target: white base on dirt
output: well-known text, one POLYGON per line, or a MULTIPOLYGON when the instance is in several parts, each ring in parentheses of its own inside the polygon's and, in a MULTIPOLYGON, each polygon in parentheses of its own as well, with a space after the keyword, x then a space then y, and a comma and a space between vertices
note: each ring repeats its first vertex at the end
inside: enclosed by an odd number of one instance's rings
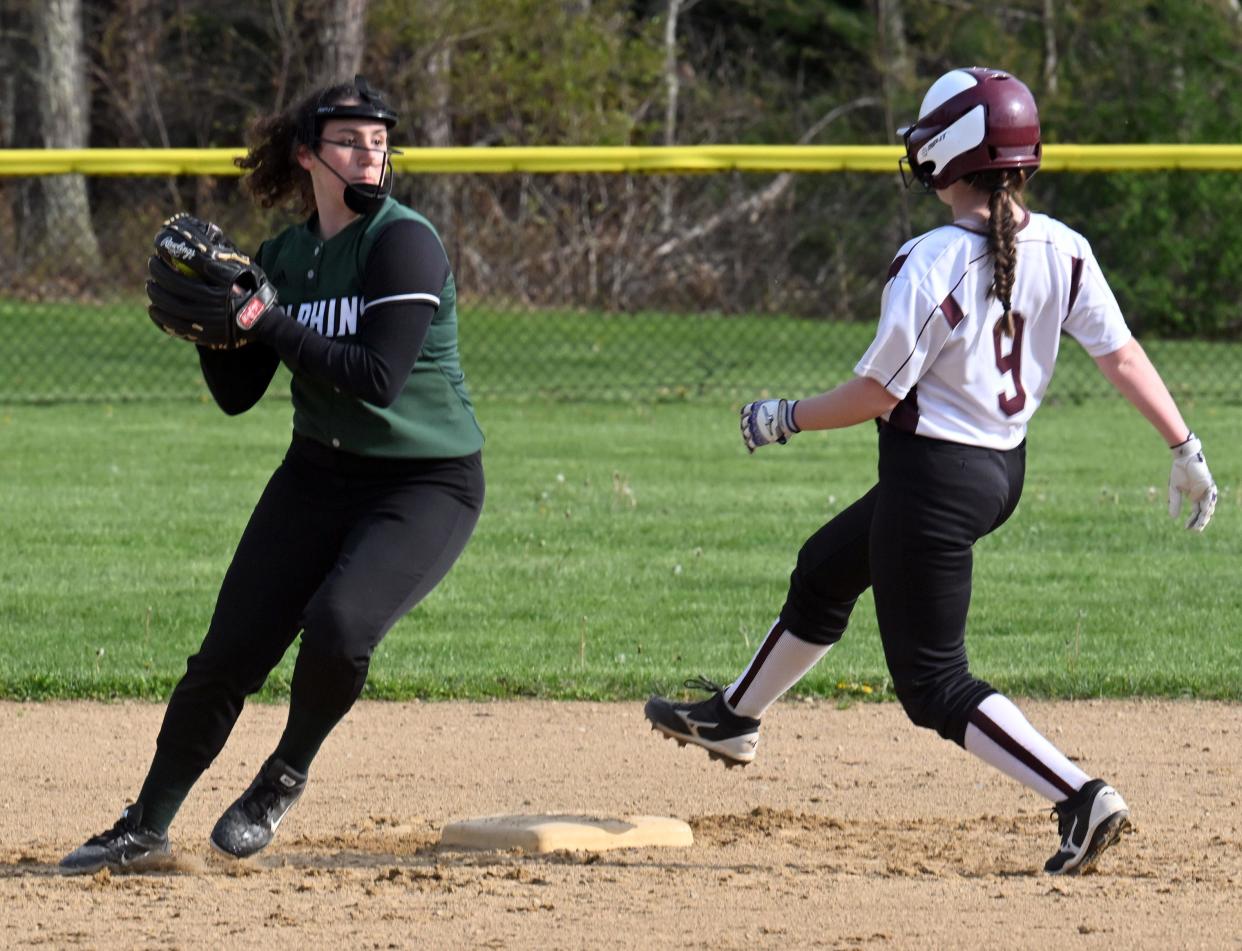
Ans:
POLYGON ((621 818, 609 818, 572 815, 497 815, 464 820, 446 825, 441 834, 440 845, 480 849, 520 849, 528 852, 539 853, 561 850, 594 852, 622 848, 663 847, 686 847, 693 844, 693 834, 687 823, 673 818, 653 816, 628 816, 621 818))

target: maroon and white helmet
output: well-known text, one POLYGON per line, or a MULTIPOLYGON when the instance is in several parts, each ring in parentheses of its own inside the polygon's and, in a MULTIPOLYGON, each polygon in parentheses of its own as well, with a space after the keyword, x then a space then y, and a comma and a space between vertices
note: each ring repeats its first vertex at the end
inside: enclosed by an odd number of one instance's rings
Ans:
POLYGON ((912 125, 898 130, 907 151, 899 164, 905 181, 907 165, 914 178, 930 190, 944 188, 968 174, 995 169, 1028 169, 1032 175, 1041 162, 1041 139, 1037 105, 1028 87, 1008 72, 986 68, 962 68, 944 74, 928 90, 921 105, 918 120, 912 125))

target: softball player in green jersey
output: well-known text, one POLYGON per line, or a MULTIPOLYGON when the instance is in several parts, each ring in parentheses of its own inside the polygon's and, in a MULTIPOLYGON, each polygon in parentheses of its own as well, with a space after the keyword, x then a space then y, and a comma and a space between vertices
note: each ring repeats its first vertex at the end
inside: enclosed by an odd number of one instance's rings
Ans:
POLYGON ((128 867, 169 851, 167 828, 196 780, 221 751, 248 695, 257 691, 300 633, 286 728, 252 784, 222 815, 210 837, 216 850, 241 858, 265 848, 287 811, 300 796, 319 746, 360 695, 373 651, 387 632, 443 578, 466 546, 483 503, 482 442, 458 356, 455 283, 440 238, 427 219, 391 198, 390 132, 397 114, 360 78, 317 91, 291 110, 258 121, 249 153, 242 161, 248 190, 265 208, 300 198, 310 217, 263 244, 256 259, 278 291, 280 305, 255 327, 258 340, 233 351, 198 350, 202 371, 216 403, 229 415, 245 412, 262 397, 281 361, 292 371, 293 437, 287 453, 259 499, 225 576, 206 637, 169 700, 152 764, 137 797, 114 826, 64 857, 60 869, 69 874, 128 867))

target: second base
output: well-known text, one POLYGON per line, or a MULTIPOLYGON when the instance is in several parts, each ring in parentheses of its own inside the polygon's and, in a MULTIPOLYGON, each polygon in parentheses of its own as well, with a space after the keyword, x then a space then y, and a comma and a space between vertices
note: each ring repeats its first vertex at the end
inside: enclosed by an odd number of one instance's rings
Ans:
POLYGON ((607 818, 573 815, 499 815, 469 819, 449 824, 442 830, 440 844, 468 848, 505 850, 514 848, 537 853, 561 850, 580 851, 602 851, 620 848, 662 847, 686 847, 693 844, 693 834, 687 823, 673 818, 650 816, 629 816, 621 818, 607 818))

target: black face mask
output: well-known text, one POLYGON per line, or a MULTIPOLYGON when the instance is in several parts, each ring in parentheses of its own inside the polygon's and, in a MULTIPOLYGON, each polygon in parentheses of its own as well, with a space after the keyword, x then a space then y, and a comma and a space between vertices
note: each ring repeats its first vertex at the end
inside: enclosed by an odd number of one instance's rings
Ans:
POLYGON ((374 185, 361 185, 349 182, 319 156, 318 152, 312 151, 316 158, 336 177, 344 184, 344 202, 349 209, 360 215, 370 215, 380 208, 391 193, 393 180, 393 170, 390 155, 403 154, 398 150, 391 149, 386 152, 385 163, 380 182, 374 185))

